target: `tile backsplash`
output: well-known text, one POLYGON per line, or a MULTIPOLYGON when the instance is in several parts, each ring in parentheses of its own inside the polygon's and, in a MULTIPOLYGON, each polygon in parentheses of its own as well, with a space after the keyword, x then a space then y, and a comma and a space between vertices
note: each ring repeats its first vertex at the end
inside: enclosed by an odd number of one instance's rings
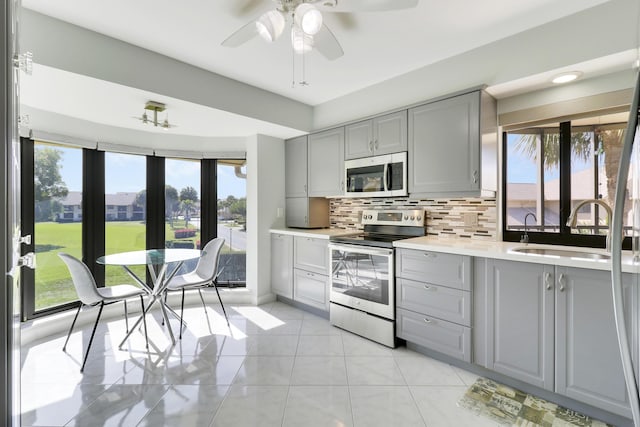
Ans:
POLYGON ((363 209, 424 209, 426 213, 426 231, 428 235, 444 237, 496 240, 497 232, 497 207, 495 198, 424 199, 394 198, 338 198, 330 200, 330 224, 331 228, 352 229, 363 229, 360 221, 363 209), (468 213, 477 215, 477 226, 465 226, 464 215, 468 213))

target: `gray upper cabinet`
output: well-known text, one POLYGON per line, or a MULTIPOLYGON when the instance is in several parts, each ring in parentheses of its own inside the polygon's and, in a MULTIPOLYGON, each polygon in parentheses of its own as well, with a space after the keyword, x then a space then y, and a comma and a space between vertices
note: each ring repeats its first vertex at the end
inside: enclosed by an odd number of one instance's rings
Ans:
POLYGON ((340 196, 344 194, 344 127, 338 128, 308 135, 308 197, 323 197, 340 196))
POLYGON ((553 350, 554 340, 554 305, 553 266, 490 259, 486 260, 486 287, 484 294, 486 303, 487 353, 487 368, 551 391, 554 389, 553 375, 554 371, 553 350))
POLYGON ((407 151, 407 110, 396 112, 371 119, 349 125, 345 127, 345 160, 367 157, 374 155, 390 154, 405 151, 407 151))
MULTIPOLYGON (((618 344, 612 306, 611 277, 609 272, 565 267, 557 267, 556 276, 556 392, 626 417, 631 417, 618 344)), ((633 302, 637 300, 636 287, 632 285, 633 276, 625 273, 623 280, 625 307, 625 317, 629 321, 633 302)), ((630 340, 632 347, 637 340, 630 340)))
POLYGON ((285 197, 307 197, 307 160, 308 156, 307 145, 307 135, 285 141, 285 197))
POLYGON ((497 136, 495 100, 483 92, 477 91, 411 108, 408 113, 408 190, 411 197, 430 196, 480 195, 482 188, 495 191, 497 184, 497 136))

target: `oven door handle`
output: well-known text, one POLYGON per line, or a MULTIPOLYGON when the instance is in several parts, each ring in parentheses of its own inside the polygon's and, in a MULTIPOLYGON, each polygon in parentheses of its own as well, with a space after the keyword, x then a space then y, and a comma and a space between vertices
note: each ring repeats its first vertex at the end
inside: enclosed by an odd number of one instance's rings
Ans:
POLYGON ((337 250, 347 252, 363 254, 372 255, 385 256, 389 256, 393 255, 393 249, 378 248, 374 248, 365 246, 355 245, 345 245, 339 244, 329 243, 328 247, 330 251, 331 250, 337 250))

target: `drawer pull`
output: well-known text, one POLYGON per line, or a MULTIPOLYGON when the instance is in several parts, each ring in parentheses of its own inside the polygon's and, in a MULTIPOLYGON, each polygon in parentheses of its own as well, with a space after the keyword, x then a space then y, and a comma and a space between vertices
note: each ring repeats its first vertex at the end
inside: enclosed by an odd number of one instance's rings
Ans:
POLYGON ((432 321, 432 320, 427 318, 424 318, 424 322, 428 324, 433 322, 432 321))
POLYGON ((427 285, 424 285, 424 289, 427 290, 431 291, 435 291, 437 288, 427 285))
POLYGON ((432 253, 424 253, 424 256, 427 258, 436 258, 437 256, 436 254, 432 253))

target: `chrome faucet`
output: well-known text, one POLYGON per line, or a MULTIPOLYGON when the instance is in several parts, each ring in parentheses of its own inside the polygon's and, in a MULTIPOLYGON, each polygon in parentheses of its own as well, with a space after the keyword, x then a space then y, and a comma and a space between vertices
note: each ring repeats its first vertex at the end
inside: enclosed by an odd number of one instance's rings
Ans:
MULTIPOLYGON (((573 208, 567 221, 566 225, 571 228, 576 227, 577 221, 577 213, 581 207, 587 204, 595 204, 603 207, 607 214, 607 226, 610 227, 613 213, 611 208, 604 200, 600 199, 588 199, 579 203, 573 208)), ((611 251, 611 239, 610 230, 608 230, 606 237, 606 251, 609 252, 611 251)))
POLYGON ((531 212, 530 212, 525 215, 524 222, 524 233, 525 234, 521 235, 520 243, 525 243, 526 245, 529 241, 528 230, 527 220, 529 216, 533 216, 535 222, 536 221, 537 223, 537 218, 535 214, 531 212))

